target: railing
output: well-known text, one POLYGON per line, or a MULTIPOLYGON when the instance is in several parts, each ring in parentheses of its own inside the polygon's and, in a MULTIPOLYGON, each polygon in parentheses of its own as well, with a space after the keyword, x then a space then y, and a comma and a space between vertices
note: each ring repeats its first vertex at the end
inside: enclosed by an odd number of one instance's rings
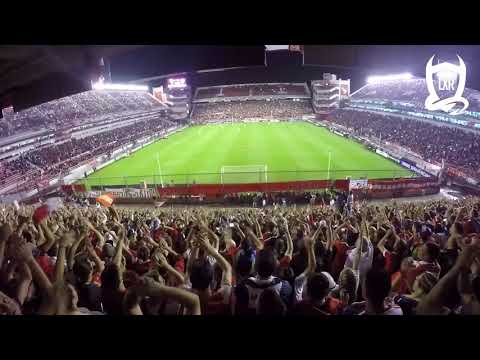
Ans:
POLYGON ((119 187, 142 187, 146 184, 151 187, 158 186, 163 187, 167 187, 183 185, 206 184, 237 184, 270 183, 299 181, 316 180, 326 180, 345 179, 348 177, 354 179, 381 179, 412 178, 417 176, 407 169, 398 169, 396 170, 336 170, 332 171, 324 170, 307 170, 271 171, 240 172, 216 173, 161 174, 136 176, 106 177, 92 175, 86 178, 77 181, 77 183, 85 185, 87 189, 103 189, 119 187))

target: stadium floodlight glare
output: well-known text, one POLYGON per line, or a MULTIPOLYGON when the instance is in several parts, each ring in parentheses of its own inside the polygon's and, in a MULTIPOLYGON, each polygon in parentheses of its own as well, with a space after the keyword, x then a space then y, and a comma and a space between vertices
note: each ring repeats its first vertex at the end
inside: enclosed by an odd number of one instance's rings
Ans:
POLYGON ((453 80, 457 79, 458 75, 458 73, 451 71, 440 71, 436 74, 438 79, 445 80, 453 80))
POLYGON ((387 81, 404 80, 412 79, 413 75, 409 73, 402 73, 398 74, 394 74, 379 76, 371 76, 367 78, 367 83, 371 84, 375 83, 379 83, 387 81))
POLYGON ((135 91, 148 91, 148 86, 146 85, 123 84, 117 84, 109 83, 97 82, 91 85, 94 90, 116 90, 135 91))

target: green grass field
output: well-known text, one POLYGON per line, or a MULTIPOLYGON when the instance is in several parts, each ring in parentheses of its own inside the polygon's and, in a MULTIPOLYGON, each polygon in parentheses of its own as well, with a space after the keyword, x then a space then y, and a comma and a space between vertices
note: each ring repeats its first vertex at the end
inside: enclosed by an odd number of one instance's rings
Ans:
MULTIPOLYGON (((241 123, 190 127, 165 139, 152 144, 139 151, 96 172, 80 182, 90 185, 137 185, 144 181, 150 184, 155 183, 181 184, 202 183, 222 183, 220 174, 222 166, 235 166, 268 165, 267 182, 328 179, 328 158, 331 151, 331 167, 330 178, 340 179, 350 176, 354 178, 389 178, 403 176, 411 176, 412 172, 366 149, 360 144, 333 134, 327 130, 304 122, 296 123, 241 123)), ((265 174, 256 170, 248 174, 238 173, 224 175, 224 183, 241 183, 265 181, 265 174)))

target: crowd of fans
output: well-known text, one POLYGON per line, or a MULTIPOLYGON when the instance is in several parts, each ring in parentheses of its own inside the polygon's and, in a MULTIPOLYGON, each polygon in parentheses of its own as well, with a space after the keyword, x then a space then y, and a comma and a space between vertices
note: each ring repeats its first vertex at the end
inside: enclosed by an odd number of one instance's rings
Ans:
MULTIPOLYGON (((33 175, 40 175, 45 178, 50 178, 66 172, 71 168, 84 161, 92 159, 100 155, 110 153, 115 149, 121 146, 131 143, 137 139, 148 136, 174 126, 174 123, 164 118, 157 118, 139 121, 129 125, 82 138, 73 138, 64 142, 55 144, 49 144, 27 152, 13 160, 0 163, 0 174, 5 175, 0 178, 0 186, 11 182, 13 175, 19 183, 29 180, 22 188, 34 187, 35 182, 39 178, 35 176, 29 176, 29 178, 16 178, 22 176, 32 170, 36 170, 33 175)), ((18 187, 14 189, 18 191, 18 187)))
MULTIPOLYGON (((267 206, 282 207, 294 205, 321 205, 330 204, 331 200, 335 204, 340 204, 347 201, 341 196, 343 195, 330 190, 316 192, 306 191, 285 192, 265 193, 239 193, 225 194, 223 197, 223 203, 233 207, 246 207, 261 208, 267 206)), ((204 199, 201 195, 197 197, 185 195, 185 196, 176 197, 168 200, 172 203, 186 205, 205 205, 204 199)))
MULTIPOLYGON (((424 109, 425 100, 429 95, 425 79, 408 79, 410 80, 387 81, 369 84, 355 93, 354 98, 363 99, 372 99, 388 101, 396 101, 410 103, 424 109)), ((473 111, 480 112, 480 94, 477 90, 466 88, 463 93, 463 97, 469 99, 469 111, 473 111)), ((440 96, 444 99, 447 96, 453 96, 455 90, 445 90, 446 95, 440 96)), ((437 89, 437 81, 434 79, 434 83, 437 89)))
POLYGON ((244 97, 267 96, 292 95, 305 96, 309 96, 310 92, 306 83, 300 83, 298 84, 245 84, 216 87, 199 88, 195 95, 195 99, 219 98, 224 97, 244 97))
POLYGON ((360 111, 342 109, 333 113, 331 118, 333 122, 353 130, 355 133, 380 138, 384 141, 394 143, 411 150, 419 155, 428 162, 432 161, 440 164, 443 158, 446 163, 462 170, 466 173, 476 178, 480 178, 480 134, 458 128, 432 124, 432 123, 389 115, 360 111))
POLYGON ((13 120, 7 121, 6 119, 0 120, 0 137, 8 136, 23 132, 24 133, 37 130, 50 129, 61 127, 78 125, 88 119, 100 117, 126 111, 145 110, 163 106, 148 93, 143 91, 117 91, 100 90, 102 91, 91 90, 38 105, 15 113, 13 120))
POLYGON ((297 118, 307 114, 312 114, 313 112, 310 101, 276 100, 267 101, 259 100, 252 100, 250 101, 216 102, 214 103, 199 103, 194 105, 193 111, 191 117, 196 123, 220 120, 247 120, 257 118, 273 118, 284 119, 297 118))
POLYGON ((21 177, 35 169, 23 156, 21 156, 11 161, 0 162, 0 187, 6 184, 11 178, 16 177, 21 177))
POLYGON ((82 161, 88 159, 110 152, 116 148, 129 143, 137 139, 166 129, 175 125, 168 120, 161 118, 139 122, 95 135, 83 138, 75 138, 60 144, 37 149, 26 154, 25 158, 32 163, 38 166, 51 175, 58 174, 61 170, 65 170, 82 161))
POLYGON ((53 315, 267 315, 282 316, 288 314, 304 316, 357 315, 458 315, 480 314, 480 198, 469 198, 459 201, 440 200, 420 203, 389 203, 378 205, 355 202, 350 196, 344 208, 333 205, 252 209, 127 209, 72 205, 56 206, 54 211, 47 211, 45 205, 35 209, 29 206, 3 206, 0 213, 0 313, 10 315, 32 314, 53 315))

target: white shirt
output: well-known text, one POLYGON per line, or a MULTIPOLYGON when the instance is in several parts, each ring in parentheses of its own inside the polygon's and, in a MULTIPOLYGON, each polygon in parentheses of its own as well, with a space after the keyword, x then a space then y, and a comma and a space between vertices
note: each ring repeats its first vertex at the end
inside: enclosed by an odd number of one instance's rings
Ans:
POLYGON ((307 282, 307 278, 305 274, 306 273, 301 274, 295 278, 294 283, 295 303, 301 302, 304 298, 303 292, 307 282))
MULTIPOLYGON (((374 251, 372 243, 368 240, 367 252, 362 254, 359 265, 359 284, 362 284, 365 276, 368 271, 372 267, 373 261, 373 255, 374 251)), ((349 268, 353 269, 353 260, 358 252, 357 248, 347 251, 347 258, 345 263, 344 268, 349 268)))

